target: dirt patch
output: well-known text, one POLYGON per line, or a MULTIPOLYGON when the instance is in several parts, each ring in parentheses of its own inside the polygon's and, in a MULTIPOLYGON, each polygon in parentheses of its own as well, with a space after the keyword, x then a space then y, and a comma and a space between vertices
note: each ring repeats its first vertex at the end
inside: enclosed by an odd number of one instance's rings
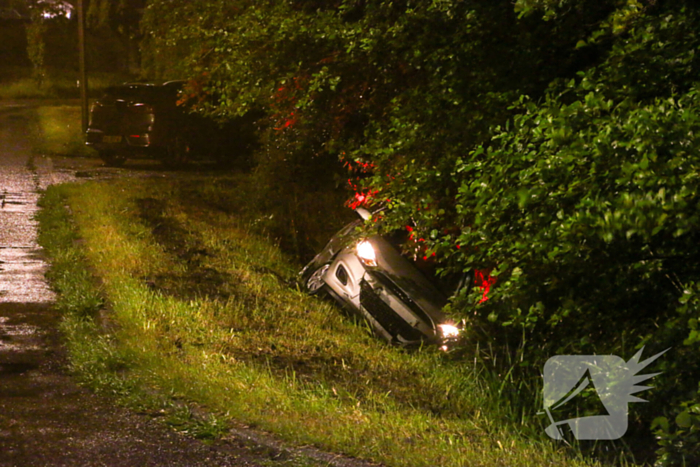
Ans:
POLYGON ((203 260, 211 255, 202 243, 185 228, 173 218, 166 215, 167 203, 163 200, 152 198, 144 198, 135 200, 139 211, 139 217, 151 230, 154 237, 167 253, 175 258, 183 266, 181 271, 158 275, 145 279, 149 287, 164 294, 187 300, 203 297, 225 300, 232 295, 231 285, 234 280, 232 276, 203 264, 203 260))

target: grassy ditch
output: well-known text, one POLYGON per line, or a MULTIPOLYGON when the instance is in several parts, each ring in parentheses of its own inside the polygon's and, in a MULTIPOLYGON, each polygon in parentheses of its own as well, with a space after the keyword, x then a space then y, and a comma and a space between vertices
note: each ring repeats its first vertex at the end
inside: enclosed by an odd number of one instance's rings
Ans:
POLYGON ((166 413, 172 424, 202 437, 219 437, 232 419, 267 430, 293 443, 309 444, 394 466, 494 466, 593 465, 568 454, 519 423, 473 363, 468 360, 454 360, 431 348, 411 352, 391 347, 372 337, 366 327, 343 316, 334 305, 305 295, 296 287, 297 264, 284 255, 276 243, 258 232, 245 197, 245 175, 201 181, 129 180, 50 187, 42 201, 40 241, 53 261, 50 278, 58 293, 73 370, 83 382, 99 392, 114 394, 127 403, 155 413, 166 413))

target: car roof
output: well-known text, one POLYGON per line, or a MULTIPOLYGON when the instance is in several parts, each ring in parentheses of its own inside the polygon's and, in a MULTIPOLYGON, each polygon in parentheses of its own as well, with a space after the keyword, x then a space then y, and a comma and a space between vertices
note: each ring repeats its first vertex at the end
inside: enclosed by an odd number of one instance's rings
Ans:
POLYGON ((105 89, 105 96, 110 96, 114 98, 135 98, 139 99, 143 98, 153 97, 174 95, 173 92, 179 91, 186 81, 182 80, 171 80, 163 83, 145 82, 126 82, 119 85, 110 86, 105 89))

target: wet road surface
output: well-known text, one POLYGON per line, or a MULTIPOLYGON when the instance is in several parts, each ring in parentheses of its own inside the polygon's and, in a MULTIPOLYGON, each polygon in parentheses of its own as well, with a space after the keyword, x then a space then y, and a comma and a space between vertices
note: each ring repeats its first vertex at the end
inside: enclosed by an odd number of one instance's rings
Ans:
MULTIPOLYGON (((255 456, 232 443, 225 441, 209 446, 168 429, 154 419, 119 408, 75 385, 64 369, 65 361, 57 329, 59 317, 52 307, 53 295, 43 277, 46 266, 36 239, 36 223, 33 218, 37 209, 38 189, 73 178, 77 170, 69 164, 62 168, 49 158, 33 157, 27 135, 27 127, 32 111, 21 107, 3 108, 0 102, 0 466, 53 466, 258 465, 263 456, 255 456)), ((88 169, 100 170, 100 162, 83 159, 72 162, 88 169)))

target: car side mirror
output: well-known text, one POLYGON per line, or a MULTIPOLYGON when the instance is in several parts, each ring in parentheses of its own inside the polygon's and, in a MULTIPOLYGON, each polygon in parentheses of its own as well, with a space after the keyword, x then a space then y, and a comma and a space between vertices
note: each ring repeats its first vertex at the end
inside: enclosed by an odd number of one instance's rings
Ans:
POLYGON ((360 207, 359 207, 355 209, 356 213, 364 220, 368 220, 372 217, 371 213, 367 209, 360 207))

